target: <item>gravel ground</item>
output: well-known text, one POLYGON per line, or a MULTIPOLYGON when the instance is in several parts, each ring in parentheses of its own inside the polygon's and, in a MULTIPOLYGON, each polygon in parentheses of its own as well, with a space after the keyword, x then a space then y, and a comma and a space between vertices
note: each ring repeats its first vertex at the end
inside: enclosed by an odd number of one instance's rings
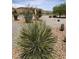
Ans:
MULTIPOLYGON (((65 29, 62 33, 62 31, 59 31, 59 29, 62 23, 63 25, 64 23, 65 27, 66 27, 66 19, 62 18, 50 18, 46 15, 43 16, 39 19, 43 19, 41 20, 43 21, 47 24, 45 25, 49 25, 51 28, 53 33, 53 35, 54 33, 57 38, 57 42, 55 46, 55 50, 57 51, 57 55, 56 59, 66 59, 66 43, 63 42, 64 38, 66 35, 66 28, 65 29), (60 22, 57 22, 57 20, 60 20, 60 22)), ((13 18, 12 20, 13 24, 12 25, 12 30, 13 28, 12 33, 12 42, 13 46, 12 44, 13 48, 13 59, 20 59, 18 55, 19 51, 18 47, 17 49, 16 41, 19 35, 20 31, 21 30, 24 23, 21 21, 22 22, 16 21, 15 22, 13 18)))

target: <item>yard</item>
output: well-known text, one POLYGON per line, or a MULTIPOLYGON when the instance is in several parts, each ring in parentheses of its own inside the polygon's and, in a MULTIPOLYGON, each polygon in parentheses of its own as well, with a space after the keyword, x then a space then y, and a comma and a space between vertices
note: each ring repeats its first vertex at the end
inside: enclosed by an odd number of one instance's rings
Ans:
MULTIPOLYGON (((44 22, 45 22, 47 26, 48 24, 51 28, 53 33, 56 37, 57 38, 57 42, 54 49, 56 49, 56 51, 57 53, 56 52, 57 56, 56 54, 57 58, 55 59, 65 59, 66 57, 66 44, 63 40, 65 39, 66 35, 66 19, 64 18, 49 18, 49 16, 47 15, 43 15, 40 19, 44 22), (65 27, 64 31, 60 31, 59 29, 60 29, 61 24, 64 24, 64 29, 65 27), (61 21, 58 21, 59 20, 61 21)), ((13 46, 12 44, 13 48, 13 59, 20 59, 19 57, 19 53, 20 47, 19 49, 16 43, 18 37, 20 33, 20 31, 22 28, 22 26, 26 23, 24 23, 21 21, 14 21, 14 18, 12 17, 13 18, 12 21, 12 29, 13 27, 12 34, 12 42, 13 46)))

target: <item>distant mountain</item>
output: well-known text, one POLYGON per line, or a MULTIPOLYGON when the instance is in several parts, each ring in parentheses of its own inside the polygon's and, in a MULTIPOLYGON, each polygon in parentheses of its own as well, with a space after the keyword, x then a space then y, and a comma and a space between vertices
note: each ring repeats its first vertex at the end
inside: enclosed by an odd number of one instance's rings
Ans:
POLYGON ((32 13, 33 13, 36 8, 37 12, 38 10, 42 10, 40 11, 44 14, 51 13, 51 11, 44 10, 39 8, 27 7, 20 7, 16 8, 12 7, 12 13, 15 9, 18 14, 23 13, 27 13, 28 11, 32 13))

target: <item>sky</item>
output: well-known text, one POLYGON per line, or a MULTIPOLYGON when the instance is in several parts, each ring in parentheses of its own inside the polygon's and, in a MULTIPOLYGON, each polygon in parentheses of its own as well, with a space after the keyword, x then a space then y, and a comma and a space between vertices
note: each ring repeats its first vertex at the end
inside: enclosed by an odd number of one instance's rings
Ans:
POLYGON ((14 8, 21 7, 27 7, 27 6, 31 7, 35 7, 40 8, 45 10, 52 11, 53 7, 60 4, 65 2, 65 0, 12 0, 12 7, 16 7, 14 8))

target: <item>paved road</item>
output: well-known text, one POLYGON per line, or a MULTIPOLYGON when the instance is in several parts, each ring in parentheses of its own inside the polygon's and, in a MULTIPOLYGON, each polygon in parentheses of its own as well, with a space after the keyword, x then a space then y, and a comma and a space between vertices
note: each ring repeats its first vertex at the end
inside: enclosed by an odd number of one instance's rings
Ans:
POLYGON ((62 23, 63 24, 66 25, 66 19, 64 18, 49 18, 49 16, 47 15, 42 16, 40 19, 42 19, 45 23, 53 28, 58 27, 60 27, 62 23), (57 22, 57 20, 60 20, 60 22, 57 22))

